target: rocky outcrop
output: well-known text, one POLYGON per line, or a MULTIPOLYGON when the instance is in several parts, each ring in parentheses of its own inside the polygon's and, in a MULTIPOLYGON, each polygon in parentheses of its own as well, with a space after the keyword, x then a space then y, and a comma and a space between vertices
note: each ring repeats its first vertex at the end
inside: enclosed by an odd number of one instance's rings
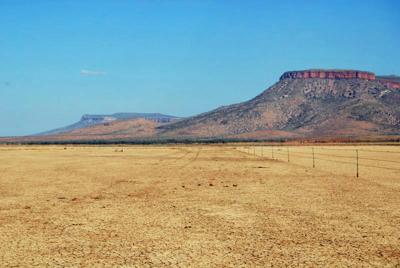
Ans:
POLYGON ((387 87, 396 89, 400 89, 400 83, 398 82, 389 81, 385 80, 380 80, 380 82, 384 83, 387 87))
POLYGON ((304 79, 311 78, 332 79, 354 79, 354 78, 370 80, 375 80, 375 74, 370 72, 351 70, 305 70, 301 71, 295 71, 285 72, 280 78, 280 80, 287 79, 304 79))
POLYGON ((280 78, 280 80, 289 79, 307 79, 311 78, 326 79, 354 79, 375 80, 379 81, 387 87, 393 89, 400 89, 400 82, 399 77, 395 76, 375 76, 375 74, 371 72, 352 70, 322 70, 316 69, 314 70, 293 71, 285 72, 280 78))
POLYGON ((400 89, 400 78, 399 76, 391 75, 389 76, 377 76, 376 79, 387 86, 387 87, 396 89, 400 89))

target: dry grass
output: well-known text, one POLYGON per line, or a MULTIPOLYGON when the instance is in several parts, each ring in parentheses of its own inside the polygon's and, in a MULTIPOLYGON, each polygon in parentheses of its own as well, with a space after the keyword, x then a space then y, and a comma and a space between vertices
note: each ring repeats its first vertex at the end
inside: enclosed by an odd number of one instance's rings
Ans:
MULTIPOLYGON (((112 147, 69 147, 64 151, 64 146, 22 147, 0 147, 0 266, 97 266, 154 267, 160 266, 197 267, 334 266, 375 266, 400 267, 400 176, 399 165, 393 162, 390 170, 370 168, 360 169, 360 178, 355 178, 354 165, 318 161, 314 170, 309 159, 291 155, 290 163, 286 163, 285 148, 277 151, 280 161, 267 159, 268 146, 264 148, 265 158, 260 157, 262 148, 257 148, 258 157, 245 153, 245 149, 226 146, 127 147, 121 152, 112 147)), ((400 148, 394 146, 364 147, 358 149, 400 152, 400 148)), ((400 161, 399 154, 384 152, 373 157, 400 161)), ((311 147, 290 147, 289 151, 309 155, 311 147)), ((338 152, 352 159, 352 150, 338 152)), ((383 165, 376 160, 368 164, 383 165)))

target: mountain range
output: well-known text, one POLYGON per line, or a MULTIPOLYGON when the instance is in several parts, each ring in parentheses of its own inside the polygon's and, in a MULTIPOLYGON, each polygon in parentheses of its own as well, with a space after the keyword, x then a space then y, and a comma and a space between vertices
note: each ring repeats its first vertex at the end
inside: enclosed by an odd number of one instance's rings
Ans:
POLYGON ((14 138, 2 141, 74 141, 105 140, 110 141, 147 139, 151 140, 170 139, 282 139, 348 138, 369 137, 388 137, 400 135, 400 76, 377 76, 370 72, 351 70, 333 70, 314 69, 310 70, 285 72, 276 83, 251 100, 223 107, 188 118, 179 118, 173 116, 158 114, 124 113, 109 115, 84 115, 79 122, 66 127, 46 132, 35 136, 14 138))

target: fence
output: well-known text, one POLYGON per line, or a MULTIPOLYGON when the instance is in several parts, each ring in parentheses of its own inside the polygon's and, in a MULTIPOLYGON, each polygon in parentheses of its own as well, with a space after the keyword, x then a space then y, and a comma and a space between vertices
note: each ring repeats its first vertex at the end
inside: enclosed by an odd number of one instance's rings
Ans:
POLYGON ((334 146, 330 147, 324 146, 246 146, 235 148, 240 151, 258 157, 270 159, 278 161, 283 161, 311 168, 321 168, 327 171, 338 172, 348 174, 354 174, 355 177, 358 177, 362 174, 367 174, 371 169, 376 171, 381 170, 389 173, 393 176, 400 178, 400 146, 384 146, 380 147, 360 146, 334 146))

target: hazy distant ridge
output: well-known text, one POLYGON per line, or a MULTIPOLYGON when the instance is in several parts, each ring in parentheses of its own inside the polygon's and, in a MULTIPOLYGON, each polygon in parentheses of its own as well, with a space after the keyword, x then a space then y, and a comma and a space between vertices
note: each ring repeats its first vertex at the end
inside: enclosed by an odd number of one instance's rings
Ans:
POLYGON ((83 115, 79 121, 73 124, 67 126, 36 134, 36 136, 56 135, 74 130, 111 122, 118 120, 125 120, 142 118, 160 123, 167 123, 173 120, 179 119, 179 117, 157 113, 115 113, 110 115, 93 115, 87 114, 83 115))

